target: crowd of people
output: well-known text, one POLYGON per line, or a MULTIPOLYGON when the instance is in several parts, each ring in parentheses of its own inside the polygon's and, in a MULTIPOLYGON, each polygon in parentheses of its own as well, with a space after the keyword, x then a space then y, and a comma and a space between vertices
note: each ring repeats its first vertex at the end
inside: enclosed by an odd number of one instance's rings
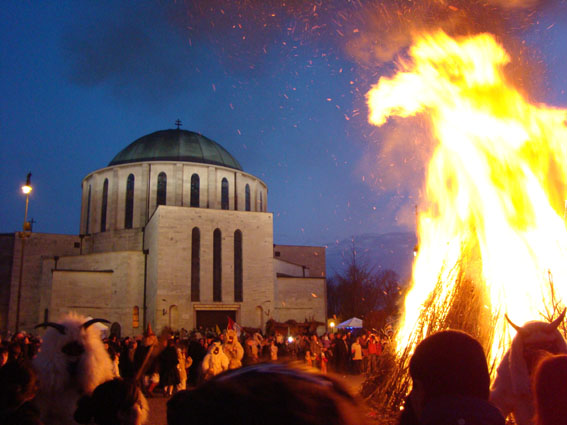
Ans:
MULTIPOLYGON (((82 394, 74 408, 73 423, 140 425, 147 423, 149 408, 145 397, 168 396, 167 417, 169 425, 194 424, 329 424, 346 425, 365 423, 364 412, 356 397, 350 394, 341 383, 326 374, 329 370, 342 374, 375 373, 388 339, 367 331, 288 337, 279 334, 264 336, 257 332, 237 334, 234 330, 216 334, 201 329, 191 332, 165 333, 158 338, 148 327, 143 336, 119 338, 113 334, 102 341, 111 361, 113 378, 98 385, 91 394, 82 394), (287 364, 288 360, 307 365, 303 370, 287 364)), ((399 420, 399 425, 450 425, 454 424, 505 425, 501 410, 490 402, 490 378, 485 354, 479 342, 464 332, 448 330, 433 334, 418 345, 411 359, 409 370, 413 385, 399 420)), ((0 342, 0 424, 48 425, 34 401, 38 388, 38 377, 30 363, 41 350, 41 339, 19 332, 9 340, 0 342)), ((542 355, 533 370, 532 385, 534 411, 529 423, 535 425, 567 425, 567 353, 542 355)), ((75 346, 66 344, 62 350, 74 350, 73 357, 83 354, 75 346)))

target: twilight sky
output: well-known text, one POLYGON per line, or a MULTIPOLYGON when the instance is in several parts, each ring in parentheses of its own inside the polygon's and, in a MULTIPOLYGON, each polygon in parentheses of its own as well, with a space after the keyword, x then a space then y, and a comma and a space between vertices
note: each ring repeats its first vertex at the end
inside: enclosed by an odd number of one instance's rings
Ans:
POLYGON ((115 154, 136 139, 151 132, 173 127, 179 117, 185 129, 199 132, 221 144, 239 160, 245 171, 263 179, 269 187, 268 210, 274 213, 274 243, 322 245, 357 234, 413 230, 413 207, 418 202, 423 169, 417 141, 406 143, 407 129, 398 131, 395 122, 380 130, 367 124, 364 95, 380 76, 392 74, 392 60, 408 46, 410 30, 426 30, 439 26, 451 33, 491 31, 506 45, 521 72, 511 73, 533 100, 567 107, 567 4, 564 0, 546 1, 525 0, 519 8, 510 8, 513 0, 420 0, 260 0, 96 1, 14 1, 4 3, 0 11, 2 34, 0 42, 0 156, 3 161, 0 171, 0 233, 21 230, 25 203, 20 188, 28 171, 33 173, 29 217, 35 219, 34 232, 78 234, 81 180, 90 172, 105 167, 115 154), (400 139, 397 150, 384 149, 384 140, 400 139))

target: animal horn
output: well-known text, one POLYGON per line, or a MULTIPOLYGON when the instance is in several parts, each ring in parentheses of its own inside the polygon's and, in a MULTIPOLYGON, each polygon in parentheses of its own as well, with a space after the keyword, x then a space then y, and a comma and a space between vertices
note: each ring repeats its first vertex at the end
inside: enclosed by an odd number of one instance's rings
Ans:
POLYGON ((552 322, 550 323, 548 328, 550 332, 551 331, 556 330, 558 327, 563 321, 564 320, 567 309, 567 308, 563 310, 563 311, 558 318, 557 318, 552 322))
POLYGON ((34 327, 36 329, 40 327, 52 327, 56 329, 59 333, 64 334, 66 333, 66 327, 63 325, 58 323, 50 322, 44 322, 40 324, 39 324, 34 327))
POLYGON ((509 324, 520 334, 521 334, 522 330, 522 328, 512 322, 507 315, 506 313, 505 316, 505 317, 509 324))
POLYGON ((81 325, 82 328, 86 330, 87 328, 95 323, 111 323, 111 322, 105 319, 97 318, 93 318, 95 319, 91 319, 81 325))

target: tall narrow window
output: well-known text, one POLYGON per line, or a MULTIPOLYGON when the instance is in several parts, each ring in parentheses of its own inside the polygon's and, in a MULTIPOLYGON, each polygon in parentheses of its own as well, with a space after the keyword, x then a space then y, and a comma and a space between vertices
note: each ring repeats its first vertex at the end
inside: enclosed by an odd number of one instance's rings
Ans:
POLYGON ((263 196, 261 191, 260 194, 260 211, 263 212, 263 196))
POLYGON ((157 185, 157 189, 156 206, 162 205, 166 205, 167 185, 167 177, 165 172, 160 172, 158 176, 157 185))
POLYGON ((229 184, 227 179, 223 177, 221 185, 221 207, 224 211, 229 209, 229 184))
POLYGON ((191 261, 191 301, 196 302, 200 301, 200 232, 199 228, 195 227, 192 230, 192 238, 191 261))
POLYGON ((87 206, 86 225, 86 229, 85 233, 88 234, 90 233, 90 219, 91 199, 91 186, 89 185, 88 195, 87 202, 87 206))
POLYGON ((127 179, 126 191, 125 208, 125 223, 124 227, 127 229, 132 228, 133 224, 134 195, 134 190, 135 178, 133 174, 130 174, 127 179))
POLYGON ((100 230, 101 232, 105 232, 106 228, 107 208, 108 200, 108 179, 105 179, 103 185, 102 199, 101 214, 100 230))
POLYGON ((192 207, 199 207, 200 185, 200 179, 198 174, 193 174, 191 177, 191 184, 190 205, 192 207))
POLYGON ((234 302, 243 302, 243 267, 242 244, 242 233, 240 230, 236 230, 234 234, 234 302))
POLYGON ((251 209, 251 203, 250 190, 250 186, 247 184, 246 183, 245 190, 245 209, 246 211, 250 211, 251 209))
POLYGON ((218 228, 214 230, 213 239, 213 301, 222 301, 222 261, 221 238, 221 232, 218 228))
POLYGON ((132 327, 134 328, 138 328, 139 326, 139 307, 134 305, 133 310, 132 327))

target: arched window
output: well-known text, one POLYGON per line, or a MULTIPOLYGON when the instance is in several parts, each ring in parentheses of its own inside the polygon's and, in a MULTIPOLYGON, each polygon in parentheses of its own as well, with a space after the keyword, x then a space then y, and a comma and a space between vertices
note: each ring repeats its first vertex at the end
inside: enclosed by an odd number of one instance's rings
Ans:
POLYGON ((105 232, 106 228, 107 208, 108 200, 108 179, 105 179, 103 185, 102 199, 101 214, 100 230, 101 232, 105 232))
POLYGON ((225 178, 222 179, 221 188, 221 207, 224 211, 229 209, 229 187, 228 180, 225 178))
POLYGON ((191 267, 191 301, 196 302, 200 301, 200 232, 199 228, 195 227, 192 230, 191 267))
POLYGON ((261 191, 260 192, 260 211, 263 212, 263 195, 261 191))
POLYGON ((134 306, 133 308, 132 327, 134 328, 138 328, 139 326, 139 308, 138 306, 134 306))
POLYGON ((89 232, 90 228, 90 217, 91 197, 91 186, 89 185, 88 195, 87 202, 87 206, 86 225, 86 229, 85 233, 87 234, 91 233, 89 232))
POLYGON ((200 185, 200 179, 198 174, 193 174, 191 177, 191 184, 190 205, 192 207, 199 207, 200 185))
POLYGON ((246 183, 245 190, 245 209, 246 211, 250 211, 251 209, 251 203, 250 190, 250 186, 247 184, 246 183))
POLYGON ((157 189, 156 206, 162 205, 166 205, 167 185, 167 177, 165 172, 160 172, 158 176, 157 185, 157 189))
POLYGON ((221 232, 218 228, 214 230, 213 237, 213 301, 222 301, 222 262, 221 239, 221 232))
POLYGON ((240 230, 236 230, 234 234, 234 302, 243 302, 243 267, 242 244, 242 233, 240 230))
POLYGON ((135 178, 133 174, 130 174, 127 179, 126 191, 125 208, 125 221, 124 228, 128 229, 132 228, 133 224, 134 195, 134 190, 135 178))

